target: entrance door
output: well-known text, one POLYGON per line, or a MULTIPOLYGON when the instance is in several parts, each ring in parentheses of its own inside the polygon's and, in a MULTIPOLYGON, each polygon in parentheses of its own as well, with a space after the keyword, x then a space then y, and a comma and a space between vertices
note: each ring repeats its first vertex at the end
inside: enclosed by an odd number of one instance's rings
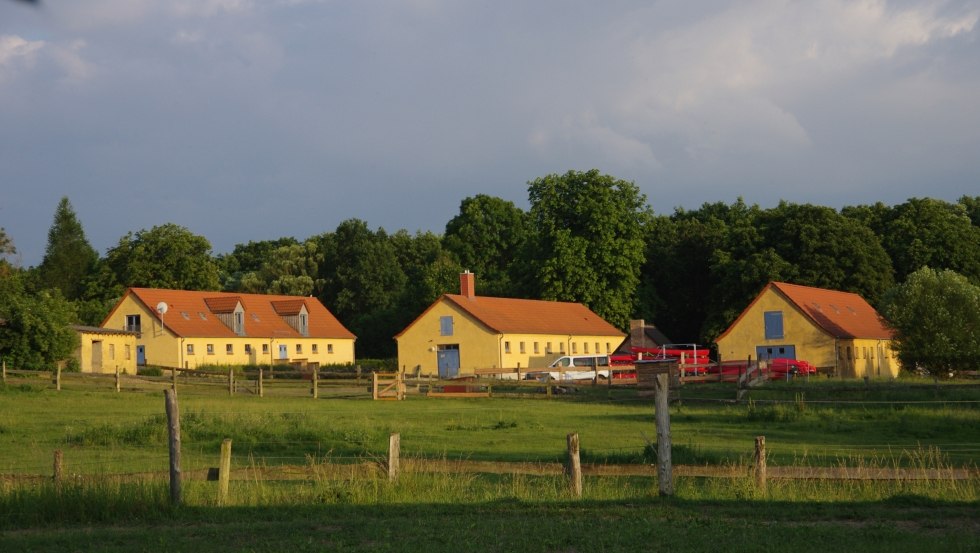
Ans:
POLYGON ((279 346, 279 358, 280 360, 284 360, 288 359, 288 353, 287 346, 282 344, 280 345, 279 346))
POLYGON ((92 372, 97 373, 102 373, 102 341, 92 341, 92 372))
POLYGON ((795 350, 795 345, 780 345, 776 346, 757 346, 756 350, 757 360, 765 360, 781 358, 790 359, 796 359, 795 350))
POLYGON ((145 351, 145 346, 141 345, 137 345, 137 364, 140 366, 146 366, 145 351))
POLYGON ((440 346, 437 355, 439 377, 444 379, 458 376, 460 364, 459 345, 450 345, 440 346))

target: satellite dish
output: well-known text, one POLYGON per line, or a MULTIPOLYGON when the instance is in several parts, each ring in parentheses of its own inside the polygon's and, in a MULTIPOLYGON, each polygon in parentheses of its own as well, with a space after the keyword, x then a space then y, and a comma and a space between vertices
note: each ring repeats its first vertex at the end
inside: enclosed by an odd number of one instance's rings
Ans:
POLYGON ((168 306, 166 302, 161 301, 157 304, 156 309, 157 311, 161 316, 165 314, 168 310, 168 306))

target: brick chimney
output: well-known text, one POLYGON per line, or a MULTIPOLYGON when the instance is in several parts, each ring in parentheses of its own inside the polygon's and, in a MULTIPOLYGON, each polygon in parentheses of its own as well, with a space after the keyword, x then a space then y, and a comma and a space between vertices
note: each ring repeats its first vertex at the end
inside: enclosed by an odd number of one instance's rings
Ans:
POLYGON ((643 319, 634 319, 630 321, 630 343, 632 347, 648 347, 646 343, 645 322, 643 319))
POLYGON ((471 299, 475 297, 475 275, 468 270, 466 270, 460 274, 460 295, 464 296, 471 299))

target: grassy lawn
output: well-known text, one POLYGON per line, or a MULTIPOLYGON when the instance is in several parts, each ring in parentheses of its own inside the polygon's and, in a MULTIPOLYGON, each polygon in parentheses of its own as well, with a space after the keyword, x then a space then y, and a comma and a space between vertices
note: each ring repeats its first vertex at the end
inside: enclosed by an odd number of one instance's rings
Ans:
MULTIPOLYGON (((216 507, 214 482, 188 480, 184 507, 169 506, 165 481, 112 482, 110 474, 167 471, 163 384, 113 393, 111 389, 77 386, 59 392, 26 380, 0 388, 0 475, 51 475, 52 451, 63 450, 66 474, 88 476, 56 489, 48 479, 30 482, 0 479, 0 551, 613 551, 666 549, 672 551, 825 551, 829 548, 874 551, 974 551, 980 548, 979 481, 771 481, 767 490, 757 490, 751 478, 677 478, 674 497, 658 498, 655 478, 586 477, 582 500, 571 499, 562 476, 408 474, 390 484, 379 475, 363 478, 321 470, 321 465, 382 459, 390 432, 400 432, 403 458, 557 463, 564 460, 566 434, 580 433, 583 463, 651 463, 647 440, 655 440, 652 400, 630 391, 591 389, 553 399, 429 399, 413 395, 403 402, 371 401, 362 387, 324 388, 316 401, 301 392, 268 390, 265 399, 242 393, 230 398, 220 387, 180 389, 184 472, 216 466, 221 439, 233 439, 233 468, 256 474, 232 481, 232 506, 216 507), (312 476, 281 482, 257 470, 282 465, 306 466, 312 476)), ((751 401, 732 405, 733 388, 711 385, 685 387, 671 411, 674 464, 750 465, 755 435, 766 435, 770 465, 975 467, 980 441, 980 388, 903 382, 865 384, 817 380, 808 384, 778 383, 750 392, 751 401)))

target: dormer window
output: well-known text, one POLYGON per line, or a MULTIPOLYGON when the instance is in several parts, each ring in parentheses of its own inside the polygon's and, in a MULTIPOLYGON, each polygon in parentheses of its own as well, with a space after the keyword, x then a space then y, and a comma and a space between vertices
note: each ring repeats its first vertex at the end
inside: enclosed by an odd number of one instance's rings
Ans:
POLYGON ((304 336, 308 336, 308 315, 304 312, 299 313, 299 328, 298 330, 300 334, 304 336))

